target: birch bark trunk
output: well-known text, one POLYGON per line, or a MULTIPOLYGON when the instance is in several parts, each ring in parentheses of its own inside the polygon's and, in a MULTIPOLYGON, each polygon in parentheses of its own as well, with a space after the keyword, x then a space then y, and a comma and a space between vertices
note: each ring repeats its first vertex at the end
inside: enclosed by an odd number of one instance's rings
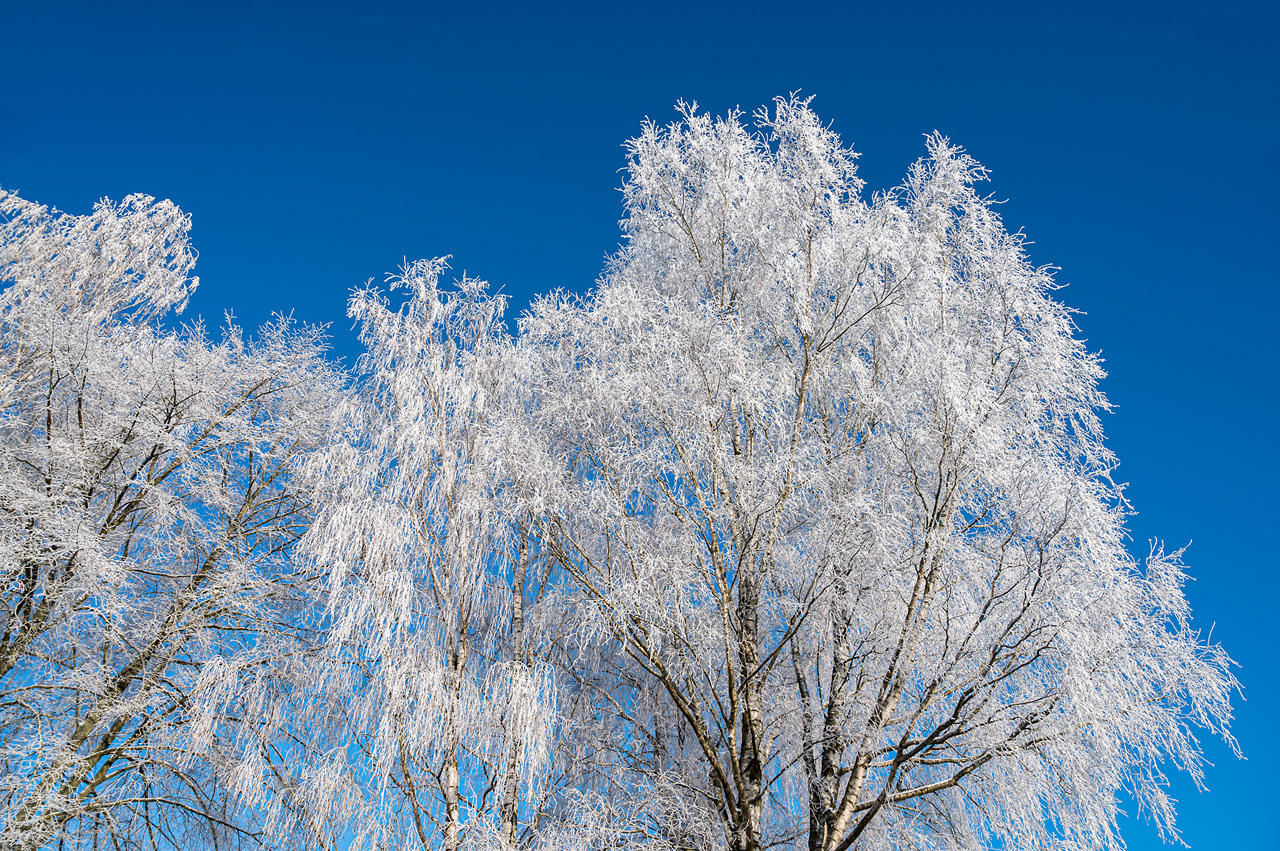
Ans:
MULTIPOLYGON (((528 555, 528 530, 521 530, 518 559, 512 580, 512 613, 511 642, 513 662, 527 667, 528 661, 524 652, 524 587, 528 555)), ((514 846, 518 830, 518 804, 520 753, 523 744, 513 732, 508 745, 509 753, 500 812, 501 816, 501 835, 514 846)))

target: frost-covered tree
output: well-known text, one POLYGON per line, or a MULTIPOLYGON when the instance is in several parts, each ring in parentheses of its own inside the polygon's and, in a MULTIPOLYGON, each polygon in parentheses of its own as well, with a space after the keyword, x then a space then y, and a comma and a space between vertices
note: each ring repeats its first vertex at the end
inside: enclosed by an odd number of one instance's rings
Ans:
POLYGON ((546 586, 545 559, 538 560, 538 535, 526 503, 505 469, 515 431, 505 428, 513 410, 521 413, 512 346, 501 319, 506 298, 488 293, 485 283, 465 277, 452 292, 438 286, 444 260, 413 263, 391 281, 391 294, 404 302, 393 309, 388 294, 369 286, 352 296, 349 312, 360 324, 366 351, 358 363, 359 386, 342 411, 342 436, 312 462, 316 485, 328 498, 304 545, 309 556, 327 571, 332 625, 311 711, 321 735, 310 745, 319 762, 297 764, 298 795, 325 818, 314 825, 324 842, 346 836, 358 849, 501 847, 517 839, 539 797, 554 729, 551 679, 532 653, 527 627, 546 586))
POLYGON ((736 113, 717 121, 688 107, 670 128, 648 124, 630 146, 623 247, 586 300, 556 297, 540 301, 521 326, 539 400, 529 414, 560 474, 532 476, 547 488, 547 544, 577 589, 562 632, 574 646, 569 680, 607 733, 595 744, 602 794, 625 818, 627 843, 679 848, 935 849, 1117 847, 1117 794, 1130 793, 1166 837, 1177 835, 1160 765, 1173 764, 1200 782, 1203 760, 1192 727, 1229 737, 1230 661, 1190 626, 1179 556, 1158 550, 1141 566, 1124 549, 1126 508, 1099 425, 1101 366, 1078 339, 1049 271, 1029 265, 1023 245, 974 189, 985 173, 970 157, 936 134, 902 186, 864 201, 851 150, 794 98, 745 127, 736 113))
POLYGON ((296 477, 296 463, 324 442, 325 412, 342 379, 324 359, 322 335, 282 319, 249 340, 234 326, 212 340, 198 322, 173 331, 161 323, 168 312, 185 304, 195 285, 188 218, 170 203, 133 195, 118 205, 102 201, 88 217, 65 215, 0 192, 0 543, 0 846, 7 849, 102 847, 149 848, 234 847, 260 833, 260 826, 231 799, 226 782, 245 757, 238 744, 253 739, 258 720, 235 695, 247 695, 316 643, 300 610, 312 580, 293 569, 289 554, 313 514, 312 498, 296 477))

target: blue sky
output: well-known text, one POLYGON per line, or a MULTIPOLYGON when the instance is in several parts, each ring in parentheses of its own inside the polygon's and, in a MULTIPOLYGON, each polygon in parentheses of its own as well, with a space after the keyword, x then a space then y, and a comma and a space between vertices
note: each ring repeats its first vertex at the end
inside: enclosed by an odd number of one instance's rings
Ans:
MULTIPOLYGON (((225 309, 252 326, 279 309, 332 327, 338 354, 357 351, 343 310, 349 289, 415 258, 452 253, 454 267, 502 286, 518 309, 539 291, 589 288, 619 239, 621 144, 647 116, 666 122, 680 97, 718 113, 738 105, 749 110, 796 89, 817 96, 812 107, 861 153, 860 174, 874 190, 898 183, 934 128, 963 145, 988 168, 1007 224, 1027 232, 1033 262, 1057 266, 1085 338, 1107 361, 1106 391, 1119 408, 1104 423, 1138 514, 1131 524, 1137 554, 1152 537, 1185 544, 1195 582, 1187 589, 1199 623, 1238 660, 1245 693, 1235 729, 1248 760, 1241 762, 1210 741, 1209 794, 1174 778, 1185 838, 1196 849, 1280 847, 1269 809, 1280 753, 1271 725, 1277 718, 1275 493, 1277 478, 1277 191, 1280 187, 1280 18, 1274 5, 1221 2, 1203 5, 663 3, 531 7, 433 3, 376 6, 27 3, 6 3, 0 15, 0 186, 79 214, 100 197, 140 192, 172 199, 192 215, 202 285, 188 312, 218 322, 225 309)), ((1132 849, 1161 847, 1151 826, 1127 819, 1122 830, 1132 849)))

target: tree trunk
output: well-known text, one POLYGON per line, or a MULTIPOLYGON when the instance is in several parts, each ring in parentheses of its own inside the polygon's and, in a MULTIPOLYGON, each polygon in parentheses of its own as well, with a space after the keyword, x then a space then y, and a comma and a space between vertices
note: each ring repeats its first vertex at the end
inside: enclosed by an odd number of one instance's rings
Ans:
MULTIPOLYGON (((501 835, 514 846, 518 828, 518 803, 520 752, 522 743, 512 734, 508 743, 509 754, 501 807, 501 835)), ((527 530, 522 530, 520 539, 518 560, 514 572, 512 586, 512 614, 511 643, 513 660, 516 664, 527 666, 527 661, 524 656, 524 624, 523 605, 524 583, 527 565, 527 530)))
MULTIPOLYGON (((741 669, 741 689, 743 704, 739 761, 741 774, 738 821, 734 843, 734 851, 758 851, 760 846, 762 815, 764 762, 767 757, 763 752, 764 722, 758 685, 759 653, 759 597, 758 576, 743 575, 738 606, 741 633, 738 650, 741 669)), ((753 570, 755 566, 747 564, 745 570, 753 570)))
MULTIPOLYGON (((445 806, 445 822, 443 828, 443 851, 457 851, 460 843, 460 784, 458 764, 458 752, 459 744, 456 728, 448 733, 452 738, 445 760, 441 777, 442 790, 445 806)), ((456 713, 460 700, 461 684, 467 660, 467 643, 464 637, 453 654, 453 706, 456 713)))
POLYGON ((456 745, 454 746, 446 758, 443 783, 444 787, 445 812, 444 841, 443 847, 444 851, 457 851, 460 839, 459 776, 456 745))

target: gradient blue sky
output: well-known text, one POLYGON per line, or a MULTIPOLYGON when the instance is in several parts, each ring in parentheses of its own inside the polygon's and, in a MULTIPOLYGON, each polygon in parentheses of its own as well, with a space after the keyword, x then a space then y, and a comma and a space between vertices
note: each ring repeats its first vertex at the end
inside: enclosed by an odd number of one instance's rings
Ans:
MULTIPOLYGON (((1280 187, 1280 23, 1275 4, 964 4, 649 3, 527 7, 472 4, 337 6, 7 2, 0 4, 0 184, 34 200, 83 214, 98 197, 141 192, 172 199, 192 215, 202 285, 189 310, 217 323, 225 309, 253 326, 280 309, 332 327, 338 355, 357 351, 343 310, 349 289, 412 258, 452 253, 455 267, 502 286, 519 310, 535 292, 589 289, 619 237, 621 144, 647 116, 668 121, 680 97, 717 112, 760 105, 796 89, 817 96, 813 107, 862 153, 860 171, 872 190, 898 184, 931 129, 948 134, 990 168, 1005 220, 1033 240, 1032 261, 1061 267, 1062 299, 1082 311, 1082 334, 1107 360, 1106 391, 1118 408, 1105 425, 1138 514, 1131 522, 1136 553, 1153 537, 1186 544, 1195 582, 1187 589, 1200 624, 1238 660, 1245 693, 1235 728, 1248 761, 1209 741, 1208 794, 1175 777, 1185 838, 1194 849, 1278 848, 1273 788, 1280 773, 1277 713, 1276 461, 1277 191, 1280 187)), ((1126 818, 1121 829, 1133 850, 1161 847, 1152 826, 1126 818)))

